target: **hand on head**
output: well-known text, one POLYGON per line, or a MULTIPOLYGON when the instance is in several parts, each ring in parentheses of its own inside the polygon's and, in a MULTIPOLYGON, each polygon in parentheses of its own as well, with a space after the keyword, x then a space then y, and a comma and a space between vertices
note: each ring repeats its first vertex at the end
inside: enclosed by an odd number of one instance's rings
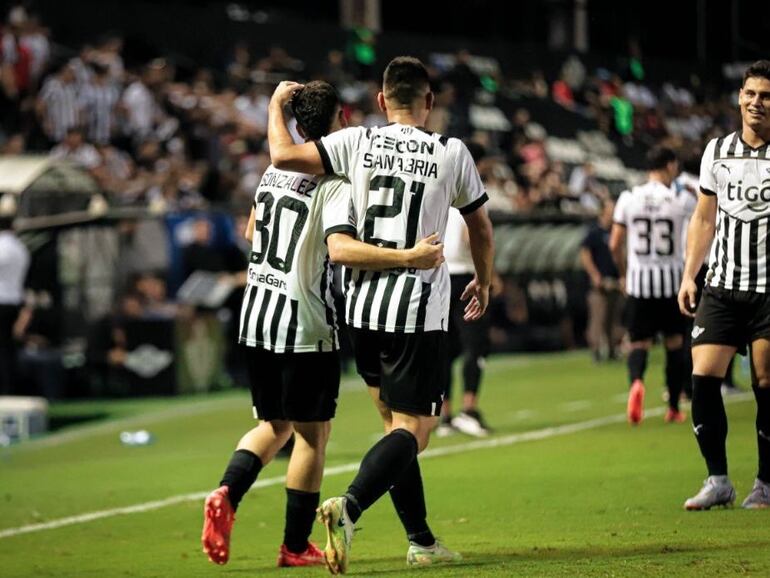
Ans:
POLYGON ((296 91, 304 87, 305 85, 291 81, 282 81, 277 86, 271 98, 271 103, 274 103, 282 107, 286 105, 291 99, 296 91))

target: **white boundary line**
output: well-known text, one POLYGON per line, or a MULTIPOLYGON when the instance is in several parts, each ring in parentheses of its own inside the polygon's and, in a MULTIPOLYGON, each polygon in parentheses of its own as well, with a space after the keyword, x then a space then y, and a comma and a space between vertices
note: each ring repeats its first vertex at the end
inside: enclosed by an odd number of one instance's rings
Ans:
MULTIPOLYGON (((478 450, 513 445, 519 443, 546 439, 558 436, 571 434, 626 421, 626 413, 621 413, 597 418, 585 421, 474 441, 426 450, 420 455, 420 459, 427 459, 478 450)), ((204 491, 172 496, 168 498, 124 507, 98 511, 56 519, 45 523, 32 524, 0 531, 0 539, 94 521, 115 516, 147 512, 186 502, 203 500, 210 492, 204 491)), ((357 471, 359 466, 358 461, 324 469, 324 477, 357 471)), ((285 482, 285 475, 255 481, 253 489, 281 485, 285 482)), ((732 395, 725 399, 726 403, 734 403, 753 399, 753 395, 749 393, 732 395)), ((661 416, 665 411, 666 407, 656 407, 645 412, 647 417, 661 416)))
MULTIPOLYGON (((76 427, 54 432, 26 441, 22 444, 12 446, 8 451, 15 452, 24 452, 53 447, 79 441, 95 435, 106 435, 125 429, 132 429, 166 421, 170 418, 190 417, 213 410, 228 409, 239 407, 249 409, 251 401, 243 401, 248 399, 248 389, 237 389, 238 395, 228 395, 215 399, 206 399, 192 395, 179 405, 168 408, 161 407, 137 414, 111 420, 83 424, 76 427)), ((523 367, 555 355, 570 358, 586 352, 568 352, 520 355, 494 358, 488 362, 486 371, 493 372, 507 370, 513 367, 523 367)), ((366 387, 361 379, 355 375, 341 378, 340 391, 362 393, 366 391, 366 387)))

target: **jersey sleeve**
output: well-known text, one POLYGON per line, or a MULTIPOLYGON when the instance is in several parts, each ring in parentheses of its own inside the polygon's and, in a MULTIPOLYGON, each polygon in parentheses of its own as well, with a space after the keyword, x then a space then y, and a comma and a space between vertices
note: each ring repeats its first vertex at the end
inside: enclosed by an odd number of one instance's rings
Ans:
POLYGON ((483 183, 470 153, 464 143, 457 139, 450 139, 448 143, 455 143, 457 151, 454 164, 455 170, 455 196, 452 200, 452 206, 456 208, 464 215, 472 213, 488 200, 483 183))
POLYGON ((699 180, 699 186, 701 191, 705 194, 714 196, 716 194, 717 186, 716 180, 713 171, 713 162, 715 154, 716 140, 712 139, 708 144, 703 154, 701 161, 699 180))
POLYGON ((364 127, 356 127, 339 130, 323 137, 315 142, 324 167, 326 175, 336 175, 350 179, 351 170, 355 163, 355 158, 365 131, 364 127))
POLYGON ((613 222, 620 225, 627 226, 627 215, 628 207, 631 197, 630 191, 625 191, 621 193, 615 206, 613 217, 613 222))
POLYGON ((355 225, 355 217, 352 211, 352 188, 350 184, 342 179, 335 178, 322 182, 323 198, 322 221, 325 239, 330 235, 336 233, 344 233, 355 237, 357 232, 355 225))

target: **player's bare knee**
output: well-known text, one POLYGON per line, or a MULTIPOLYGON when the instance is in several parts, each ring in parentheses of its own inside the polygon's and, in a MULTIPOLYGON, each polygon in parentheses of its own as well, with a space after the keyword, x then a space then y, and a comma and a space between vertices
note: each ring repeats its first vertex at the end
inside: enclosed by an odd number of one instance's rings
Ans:
POLYGON ((266 422, 272 429, 276 438, 285 438, 287 441, 293 432, 292 422, 284 420, 271 420, 273 421, 266 422))
POLYGON ((735 347, 707 344, 692 347, 693 375, 724 377, 730 361, 734 355, 736 350, 735 347))
POLYGON ((298 439, 301 440, 310 447, 316 449, 321 448, 325 448, 329 438, 331 429, 331 421, 325 421, 323 422, 294 422, 293 427, 298 439))

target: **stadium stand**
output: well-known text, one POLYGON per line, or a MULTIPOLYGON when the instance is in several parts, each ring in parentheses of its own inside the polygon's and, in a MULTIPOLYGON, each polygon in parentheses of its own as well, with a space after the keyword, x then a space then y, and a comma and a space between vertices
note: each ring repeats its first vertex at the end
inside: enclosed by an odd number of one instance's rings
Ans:
MULTIPOLYGON (((105 32, 82 7, 72 7, 82 24, 80 31, 65 30, 63 42, 46 27, 47 17, 60 18, 62 6, 46 2, 44 12, 32 13, 20 5, 11 8, 0 30, 0 151, 4 174, 24 172, 24 167, 37 166, 34 183, 0 190, 21 197, 17 226, 34 252, 28 292, 43 295, 62 313, 56 324, 57 360, 70 371, 87 367, 89 375, 106 375, 94 368, 124 369, 125 340, 96 355, 90 344, 97 327, 111 318, 116 328, 131 315, 141 319, 157 314, 157 292, 172 306, 159 308, 172 319, 201 312, 172 301, 188 274, 183 259, 201 216, 212 225, 208 245, 243 258, 242 231, 256 185, 269 162, 266 146, 267 103, 274 84, 284 78, 326 78, 341 92, 350 124, 370 126, 384 122, 373 99, 378 89, 376 66, 397 52, 428 43, 396 34, 380 40, 372 36, 352 38, 327 23, 291 22, 299 34, 314 29, 326 47, 281 46, 275 30, 250 43, 239 31, 246 21, 259 21, 260 14, 234 4, 214 15, 213 8, 195 4, 185 9, 191 23, 215 21, 230 33, 225 58, 210 54, 199 63, 184 53, 184 42, 199 52, 212 33, 204 25, 201 39, 183 39, 179 32, 163 29, 163 12, 148 5, 146 36, 179 45, 159 52, 136 40, 139 19, 117 4, 126 32, 105 32), (52 283, 35 263, 56 263, 52 283), (77 255, 94 252, 86 274, 77 255), (87 195, 59 195, 70 184, 87 195), (146 277, 157 278, 160 289, 147 290, 146 277)), ((643 149, 658 141, 678 149, 685 158, 694 157, 712 135, 735 129, 730 98, 722 89, 715 94, 682 74, 660 79, 633 60, 611 65, 593 56, 541 53, 531 61, 492 44, 471 42, 465 51, 448 39, 431 39, 434 52, 423 55, 430 64, 437 101, 428 129, 478 142, 490 154, 479 168, 487 186, 498 248, 496 265, 508 284, 495 321, 498 349, 566 348, 583 342, 586 281, 578 262, 579 243, 602 202, 640 180, 643 149)), ((214 365, 199 370, 204 377, 183 379, 194 391, 230 381, 214 365)), ((224 307, 224 337, 205 321, 207 340, 231 342, 235 305, 224 307)), ((237 257, 216 265, 217 274, 234 274, 240 266, 237 257)), ((230 377, 243 371, 234 352, 227 362, 230 377)), ((30 383, 18 393, 37 390, 30 383)))

